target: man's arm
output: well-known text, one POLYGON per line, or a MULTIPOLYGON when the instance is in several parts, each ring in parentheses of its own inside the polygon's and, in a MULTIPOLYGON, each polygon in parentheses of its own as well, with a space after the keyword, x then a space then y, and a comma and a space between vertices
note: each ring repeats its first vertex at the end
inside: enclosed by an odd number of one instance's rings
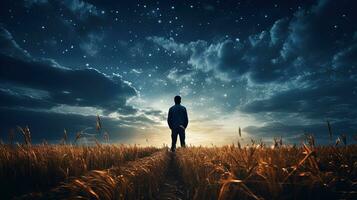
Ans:
POLYGON ((168 124, 170 129, 172 129, 172 112, 170 108, 169 110, 167 120, 168 124))
POLYGON ((187 111, 188 110, 184 109, 184 127, 187 128, 188 124, 188 118, 187 111))

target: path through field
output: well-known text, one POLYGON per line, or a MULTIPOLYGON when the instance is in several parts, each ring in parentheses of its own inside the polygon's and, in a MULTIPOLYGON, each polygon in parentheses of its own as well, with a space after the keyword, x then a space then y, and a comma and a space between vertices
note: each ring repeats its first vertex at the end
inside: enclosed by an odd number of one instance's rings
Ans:
POLYGON ((170 152, 168 168, 166 172, 164 181, 163 182, 160 187, 158 197, 157 195, 156 199, 163 200, 182 200, 187 199, 186 196, 186 190, 182 181, 181 174, 177 166, 176 159, 176 154, 171 152, 170 152))
MULTIPOLYGON (((263 173, 276 170, 278 173, 285 165, 279 164, 285 162, 287 158, 281 159, 278 155, 290 156, 291 164, 302 163, 300 159, 291 158, 300 154, 302 149, 296 148, 262 149, 252 148, 235 148, 230 147, 214 148, 198 148, 192 147, 184 149, 180 149, 175 153, 169 152, 167 147, 142 157, 135 156, 134 160, 127 159, 107 169, 94 169, 75 176, 70 177, 49 190, 34 191, 24 195, 20 194, 17 199, 25 200, 72 199, 105 200, 122 199, 128 200, 145 199, 174 200, 199 199, 218 199, 219 195, 223 199, 273 199, 277 197, 284 199, 327 199, 348 200, 357 199, 356 158, 355 158, 357 147, 332 148, 321 147, 315 150, 317 158, 326 159, 322 162, 313 157, 302 158, 310 162, 301 164, 300 171, 295 175, 290 172, 291 178, 285 182, 281 182, 287 177, 281 172, 279 181, 275 175, 270 177, 276 185, 271 185, 269 178, 263 179, 255 172, 243 181, 239 179, 234 179, 222 190, 221 180, 228 174, 227 169, 234 173, 241 173, 240 176, 253 166, 260 166, 255 163, 251 164, 245 164, 244 158, 256 161, 260 158, 270 160, 266 156, 274 156, 277 160, 264 164, 263 173), (321 176, 321 181, 316 181, 318 176, 311 174, 316 172, 321 176), (330 166, 325 164, 331 162, 337 167, 330 166), (332 155, 332 161, 329 161, 327 155, 332 155), (279 190, 271 189, 270 185, 278 188, 279 190), (243 164, 237 168, 235 163, 243 164), (310 163, 316 164, 309 168, 310 163), (231 159, 235 156, 234 164, 231 159), (256 157, 251 156, 253 151, 256 157), (204 185, 208 181, 209 185, 204 185)), ((1 199, 9 199, 2 196, 1 199)), ((307 146, 303 148, 310 150, 307 146)))
POLYGON ((53 188, 49 191, 30 193, 23 195, 19 195, 17 199, 72 199, 76 198, 109 200, 116 199, 148 199, 171 200, 186 200, 186 191, 181 177, 181 173, 178 168, 176 154, 167 151, 167 149, 162 150, 146 157, 141 158, 134 161, 130 161, 122 165, 103 170, 94 170, 87 172, 83 175, 76 177, 71 177, 69 181, 64 182, 53 188))

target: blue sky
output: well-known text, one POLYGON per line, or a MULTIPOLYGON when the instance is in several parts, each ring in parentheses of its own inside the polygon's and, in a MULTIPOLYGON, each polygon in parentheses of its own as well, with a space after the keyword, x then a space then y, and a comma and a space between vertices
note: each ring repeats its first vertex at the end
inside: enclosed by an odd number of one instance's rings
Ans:
MULTIPOLYGON (((196 145, 229 144, 236 141, 238 127, 242 128, 244 137, 272 141, 273 137, 281 136, 289 143, 299 143, 305 133, 313 133, 322 144, 328 142, 326 120, 332 123, 334 135, 345 134, 350 138, 357 130, 356 118, 357 86, 357 44, 356 5, 354 1, 169 1, 140 1, 26 0, 22 1, 1 1, 0 6, 0 88, 1 104, 0 130, 4 138, 12 127, 29 125, 35 141, 49 140, 53 142, 60 141, 64 127, 73 139, 77 131, 94 126, 97 113, 102 117, 103 126, 109 133, 113 142, 160 145, 170 142, 170 132, 166 123, 167 111, 172 104, 174 95, 182 95, 182 104, 187 107, 190 123, 187 132, 188 143, 196 145)), ((95 129, 86 129, 90 133, 95 133, 95 129)))

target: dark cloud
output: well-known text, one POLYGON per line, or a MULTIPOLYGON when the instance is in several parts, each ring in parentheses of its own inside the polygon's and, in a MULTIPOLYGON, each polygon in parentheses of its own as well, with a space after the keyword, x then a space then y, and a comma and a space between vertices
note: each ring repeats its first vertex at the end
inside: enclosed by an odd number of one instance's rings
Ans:
POLYGON ((331 58, 342 49, 348 48, 351 52, 354 48, 349 46, 355 42, 350 30, 348 35, 340 35, 344 30, 353 29, 352 27, 338 26, 334 24, 339 22, 341 15, 337 13, 337 7, 349 6, 349 2, 338 3, 334 1, 320 1, 315 5, 310 8, 300 9, 290 18, 284 18, 277 20, 269 30, 265 30, 259 33, 250 35, 247 40, 235 39, 225 39, 209 44, 208 42, 200 40, 186 44, 176 42, 172 38, 168 39, 157 37, 149 37, 148 39, 168 50, 175 50, 183 55, 189 55, 188 63, 197 69, 205 72, 213 70, 218 78, 232 80, 247 74, 254 83, 284 82, 288 81, 307 72, 316 71, 328 67, 331 63, 331 58))
MULTIPOLYGON (((305 137, 305 134, 311 134, 315 136, 317 145, 331 143, 328 128, 326 122, 321 121, 320 123, 309 124, 299 125, 295 125, 280 123, 269 123, 262 126, 248 126, 242 130, 252 134, 255 139, 259 139, 262 138, 263 140, 273 142, 272 137, 282 137, 284 142, 298 144, 304 141, 305 137)), ((340 122, 336 122, 331 124, 332 128, 333 138, 333 142, 342 134, 347 134, 348 142, 353 142, 351 130, 357 130, 357 125, 348 121, 342 121, 340 122)))
POLYGON ((0 52, 7 55, 18 58, 23 59, 28 59, 31 57, 29 53, 25 50, 20 47, 14 39, 10 32, 6 29, 0 24, 0 52))
POLYGON ((182 83, 180 82, 184 81, 188 81, 192 80, 192 76, 194 75, 195 71, 191 68, 186 68, 183 67, 179 68, 172 68, 169 72, 167 76, 168 79, 174 82, 182 83))
POLYGON ((186 55, 184 54, 188 53, 188 47, 184 44, 180 43, 176 43, 173 38, 166 39, 166 38, 155 36, 151 36, 146 38, 149 41, 151 41, 161 46, 165 49, 170 51, 174 51, 179 54, 186 55))
POLYGON ((79 45, 80 47, 87 55, 94 56, 99 52, 101 48, 100 48, 98 43, 99 43, 103 40, 103 36, 100 34, 90 33, 92 34, 90 34, 83 38, 82 42, 79 45))
MULTIPOLYGON (((24 127, 28 125, 30 129, 33 142, 40 142, 44 139, 50 142, 58 143, 63 138, 63 131, 65 128, 72 142, 78 132, 86 129, 85 133, 94 134, 98 133, 95 131, 96 115, 85 116, 80 114, 69 114, 35 111, 11 109, 0 108, 1 113, 0 119, 1 123, 0 132, 3 133, 2 139, 7 139, 7 134, 12 129, 16 129, 17 125, 24 127)), ((135 132, 136 132, 135 127, 129 127, 122 121, 106 117, 101 118, 103 128, 110 134, 111 141, 124 140, 134 136, 135 132)), ((21 133, 17 132, 17 140, 22 142, 21 133)), ((102 139, 102 135, 98 135, 98 139, 102 139)))
MULTIPOLYGON (((33 58, 15 42, 11 35, 6 29, 1 28, 0 40, 3 44, 0 53, 0 59, 1 63, 0 68, 0 83, 13 85, 48 92, 47 98, 40 101, 48 101, 54 104, 64 104, 74 106, 81 106, 98 107, 111 112, 117 111, 133 113, 134 109, 126 105, 126 100, 136 95, 136 90, 129 83, 125 81, 118 75, 114 75, 110 77, 94 69, 85 69, 75 70, 59 66, 54 60, 48 59, 37 59, 33 58)), ((19 94, 9 98, 19 98, 19 94)), ((11 92, 11 87, 9 91, 11 92)))
POLYGON ((270 33, 271 41, 271 45, 273 45, 282 44, 285 40, 288 34, 286 30, 287 30, 289 23, 289 18, 283 18, 274 22, 274 23, 269 32, 270 33))
POLYGON ((146 110, 144 112, 146 115, 150 115, 159 117, 165 114, 167 114, 162 112, 163 111, 157 110, 146 110))
MULTIPOLYGON (((99 8, 93 4, 82 0, 55 0, 51 1, 43 0, 28 0, 24 2, 24 7, 21 12, 28 13, 34 13, 31 17, 20 20, 24 25, 25 33, 33 35, 30 42, 36 42, 45 46, 41 48, 51 49, 47 53, 58 60, 58 52, 62 52, 67 53, 69 49, 78 56, 82 56, 84 54, 88 56, 96 56, 102 49, 102 45, 98 44, 105 38, 105 33, 102 28, 111 24, 104 18, 107 14, 106 11, 99 8), (65 48, 60 47, 65 44, 65 48), (51 24, 47 22, 51 20, 51 24)), ((27 51, 36 52, 39 50, 28 48, 27 51)))
POLYGON ((320 80, 313 85, 303 88, 297 88, 277 93, 266 99, 252 101, 252 102, 240 107, 240 111, 258 116, 267 121, 272 120, 282 122, 274 125, 265 125, 261 127, 247 127, 247 132, 258 134, 262 136, 281 135, 288 137, 294 137, 294 134, 302 130, 305 130, 316 135, 319 138, 325 140, 321 142, 327 142, 326 130, 324 122, 328 120, 332 122, 337 129, 339 134, 343 133, 350 136, 357 131, 357 113, 355 109, 357 100, 357 80, 342 80, 331 79, 327 80, 320 80), (313 124, 318 121, 323 122, 318 124, 313 124))
POLYGON ((347 81, 337 81, 329 80, 331 81, 319 82, 318 84, 303 88, 298 88, 276 93, 272 96, 266 99, 253 101, 244 106, 240 107, 242 111, 250 113, 273 112, 294 113, 298 113, 302 116, 312 119, 321 118, 326 119, 334 119, 336 120, 346 118, 357 119, 357 113, 352 109, 356 106, 357 98, 357 81, 353 80, 347 81))
POLYGON ((19 46, 8 31, 2 27, 0 37, 1 44, 0 53, 0 86, 1 132, 7 132, 18 125, 22 126, 29 125, 32 132, 34 142, 38 142, 44 139, 54 142, 58 141, 62 137, 64 127, 71 133, 71 138, 75 137, 75 133, 89 127, 87 132, 95 133, 94 126, 97 112, 103 111, 102 118, 105 130, 111 133, 112 140, 120 140, 127 139, 134 136, 134 132, 138 126, 142 127, 153 126, 157 124, 154 118, 161 118, 162 112, 151 109, 139 110, 139 109, 127 104, 128 99, 136 96, 137 92, 130 82, 124 80, 120 75, 114 74, 109 76, 91 68, 81 69, 72 69, 61 66, 54 59, 40 58, 34 58, 19 46), (108 117, 112 113, 121 117, 108 117))
POLYGON ((1 72, 0 79, 2 83, 8 83, 24 87, 47 91, 49 94, 48 100, 54 103, 76 106, 83 106, 98 107, 108 111, 114 112, 119 110, 124 111, 126 110, 126 101, 127 99, 136 95, 135 89, 126 82, 122 80, 122 78, 117 76, 109 77, 94 69, 88 69, 76 70, 54 67, 38 61, 25 61, 2 55, 0 55, 1 64, 0 69, 1 72))
POLYGON ((147 115, 140 115, 136 116, 125 116, 121 118, 122 121, 129 125, 137 128, 149 125, 153 126, 157 124, 157 122, 147 117, 147 115))
POLYGON ((356 80, 357 68, 357 58, 356 60, 357 52, 357 42, 354 43, 354 44, 349 47, 338 52, 333 56, 332 65, 333 69, 340 75, 342 75, 350 78, 356 80))
POLYGON ((46 108, 48 109, 55 106, 56 104, 48 100, 42 98, 38 98, 34 97, 35 93, 39 91, 37 91, 31 90, 27 88, 15 88, 11 86, 7 85, 0 85, 0 97, 1 101, 0 103, 0 107, 19 107, 42 108, 46 108))
POLYGON ((287 58, 301 56, 307 61, 310 67, 324 66, 329 60, 338 50, 351 44, 353 37, 353 31, 350 30, 356 30, 356 26, 351 24, 341 23, 344 19, 338 10, 348 7, 354 7, 353 2, 349 1, 343 1, 339 2, 328 0, 319 0, 315 5, 308 9, 301 9, 296 12, 290 22, 288 32, 289 34, 285 41, 282 51, 283 57, 287 58))
POLYGON ((96 16, 100 15, 100 11, 94 5, 84 1, 80 0, 64 0, 59 2, 65 7, 75 14, 82 20, 84 20, 91 16, 96 16))

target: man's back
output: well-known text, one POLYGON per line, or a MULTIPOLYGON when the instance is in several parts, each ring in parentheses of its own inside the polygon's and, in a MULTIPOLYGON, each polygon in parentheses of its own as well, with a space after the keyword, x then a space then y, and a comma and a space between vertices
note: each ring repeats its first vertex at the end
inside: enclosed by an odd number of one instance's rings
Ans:
POLYGON ((176 104, 169 109, 168 122, 170 129, 177 129, 181 127, 179 126, 184 126, 180 128, 186 128, 188 124, 188 119, 187 112, 185 107, 179 104, 176 104))
POLYGON ((170 108, 169 111, 167 121, 169 126, 171 130, 171 136, 172 140, 171 151, 174 152, 176 148, 176 145, 177 138, 178 134, 180 138, 181 147, 185 147, 185 130, 188 124, 188 118, 186 109, 184 106, 180 105, 181 101, 181 97, 179 96, 175 96, 174 101, 175 101, 175 105, 170 108))

